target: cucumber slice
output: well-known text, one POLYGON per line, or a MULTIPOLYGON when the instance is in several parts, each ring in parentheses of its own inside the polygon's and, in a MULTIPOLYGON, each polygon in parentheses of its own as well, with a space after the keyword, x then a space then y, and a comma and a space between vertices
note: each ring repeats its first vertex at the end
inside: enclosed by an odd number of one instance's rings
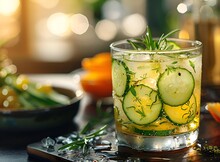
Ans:
POLYGON ((183 105, 182 105, 175 107, 170 106, 165 104, 163 106, 165 112, 169 120, 175 124, 182 125, 182 124, 186 124, 193 120, 196 114, 197 110, 196 98, 193 94, 192 96, 188 102, 183 105))
POLYGON ((144 130, 136 128, 134 128, 134 132, 145 136, 166 136, 171 135, 174 131, 174 129, 166 130, 144 130))
POLYGON ((141 125, 150 123, 156 120, 160 115, 162 107, 162 102, 161 102, 157 93, 157 92, 152 89, 151 88, 144 85, 139 85, 135 86, 132 86, 129 90, 127 94, 125 96, 123 102, 123 109, 125 113, 129 120, 136 124, 141 125))
POLYGON ((159 95, 162 101, 166 104, 172 106, 176 106, 185 104, 190 98, 192 95, 195 85, 195 81, 193 76, 191 72, 186 69, 182 68, 176 68, 172 67, 174 68, 167 68, 165 72, 161 74, 160 78, 158 79, 158 83, 157 83, 159 95))
POLYGON ((130 78, 128 74, 127 76, 128 71, 129 71, 127 66, 126 66, 124 62, 114 59, 113 58, 112 65, 112 78, 113 90, 117 96, 123 96, 125 93, 129 86, 129 83, 128 85, 130 78))

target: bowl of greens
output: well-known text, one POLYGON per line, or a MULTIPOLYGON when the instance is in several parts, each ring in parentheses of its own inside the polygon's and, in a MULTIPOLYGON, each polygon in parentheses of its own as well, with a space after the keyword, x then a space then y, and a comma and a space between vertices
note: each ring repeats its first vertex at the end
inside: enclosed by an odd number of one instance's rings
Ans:
POLYGON ((53 128, 56 128, 60 126, 65 125, 73 121, 74 115, 75 117, 77 113, 79 108, 79 104, 83 94, 81 93, 77 93, 76 89, 66 87, 58 86, 51 84, 47 84, 43 82, 37 81, 32 80, 28 75, 20 74, 16 73, 14 65, 5 63, 5 59, 3 60, 0 59, 0 120, 0 130, 5 131, 20 131, 41 130, 53 128))

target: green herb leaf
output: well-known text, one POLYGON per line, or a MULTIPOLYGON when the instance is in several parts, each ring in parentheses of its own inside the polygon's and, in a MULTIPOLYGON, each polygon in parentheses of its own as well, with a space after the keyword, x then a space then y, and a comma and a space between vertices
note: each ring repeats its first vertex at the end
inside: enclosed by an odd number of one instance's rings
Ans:
POLYGON ((136 96, 136 92, 133 86, 131 86, 130 91, 131 89, 131 93, 134 95, 132 96, 136 96))
POLYGON ((196 73, 195 66, 195 64, 190 60, 189 59, 189 63, 191 67, 192 67, 194 72, 196 73))
POLYGON ((96 137, 102 136, 106 134, 107 133, 103 131, 106 129, 107 125, 104 125, 104 126, 93 132, 85 135, 80 134, 78 138, 72 142, 68 144, 66 144, 62 146, 59 148, 58 149, 58 150, 62 150, 66 149, 71 150, 79 148, 81 148, 85 149, 87 144, 89 143, 87 141, 91 139, 94 139, 96 137))
POLYGON ((174 45, 169 45, 167 38, 171 35, 179 31, 179 29, 176 29, 172 31, 165 35, 163 33, 160 37, 159 40, 154 40, 150 29, 147 25, 147 27, 145 35, 140 38, 134 38, 134 40, 127 40, 127 42, 134 48, 132 49, 139 50, 172 50, 174 47, 174 45))
POLYGON ((172 62, 172 64, 177 64, 178 62, 179 61, 176 61, 172 62))

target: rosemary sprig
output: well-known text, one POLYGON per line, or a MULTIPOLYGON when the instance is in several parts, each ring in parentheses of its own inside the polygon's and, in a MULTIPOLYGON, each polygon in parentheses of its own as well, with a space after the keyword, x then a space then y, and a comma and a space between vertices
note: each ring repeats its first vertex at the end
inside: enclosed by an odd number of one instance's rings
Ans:
POLYGON ((169 50, 173 49, 174 45, 168 43, 167 38, 171 35, 179 31, 179 29, 176 29, 172 31, 165 35, 163 33, 158 40, 154 40, 150 29, 147 25, 146 33, 140 38, 134 38, 134 40, 127 40, 128 43, 136 50, 169 50))
POLYGON ((77 139, 72 142, 68 144, 62 146, 57 150, 63 150, 65 149, 72 150, 80 148, 82 148, 84 153, 85 151, 86 153, 85 147, 86 149, 89 144, 89 142, 90 140, 95 138, 96 137, 102 136, 106 134, 106 132, 104 130, 106 129, 107 125, 104 125, 104 126, 95 131, 85 135, 81 134, 80 134, 77 139))
POLYGON ((106 131, 107 126, 113 121, 113 116, 111 112, 107 112, 102 110, 101 103, 103 101, 99 101, 98 100, 96 109, 97 115, 96 117, 90 119, 86 125, 79 131, 77 133, 77 137, 70 143, 66 144, 62 146, 58 149, 60 151, 65 150, 69 150, 82 149, 82 153, 85 154, 86 154, 89 148, 94 146, 92 142, 98 137, 106 135, 107 132, 106 131), (98 127, 100 128, 97 128, 98 127))

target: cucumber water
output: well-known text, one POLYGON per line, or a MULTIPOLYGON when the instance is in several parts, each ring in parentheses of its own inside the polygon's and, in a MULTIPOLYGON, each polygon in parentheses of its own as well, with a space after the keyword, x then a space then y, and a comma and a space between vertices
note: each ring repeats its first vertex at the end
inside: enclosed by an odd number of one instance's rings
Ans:
POLYGON ((182 133, 192 130, 198 127, 200 92, 200 80, 201 74, 200 69, 201 65, 197 63, 201 62, 201 55, 191 57, 183 55, 178 58, 168 55, 169 56, 161 55, 163 56, 157 55, 146 57, 138 54, 134 55, 130 54, 122 57, 124 58, 114 57, 112 62, 113 90, 113 95, 115 103, 115 108, 119 114, 117 117, 120 122, 116 122, 117 128, 126 132, 131 132, 134 134, 138 134, 142 135, 153 134, 159 136, 182 133), (161 120, 161 118, 166 118, 168 124, 172 126, 172 130, 168 128, 158 129, 162 126, 155 121, 161 120), (142 125, 144 129, 136 128, 136 125, 142 125), (187 127, 190 125, 194 125, 194 127, 187 127), (149 59, 157 59, 153 61, 149 59))
MULTIPOLYGON (((152 38, 148 28, 148 32, 143 37, 116 42, 111 44, 112 62, 113 99, 114 101, 114 115, 118 144, 140 150, 153 151, 174 150, 190 146, 195 143, 198 137, 198 132, 200 112, 201 80, 201 67, 202 60, 201 47, 201 43, 197 41, 184 40, 178 39, 166 39, 167 35, 163 35, 157 39, 152 38)), ((170 32, 168 35, 174 33, 170 32)))

